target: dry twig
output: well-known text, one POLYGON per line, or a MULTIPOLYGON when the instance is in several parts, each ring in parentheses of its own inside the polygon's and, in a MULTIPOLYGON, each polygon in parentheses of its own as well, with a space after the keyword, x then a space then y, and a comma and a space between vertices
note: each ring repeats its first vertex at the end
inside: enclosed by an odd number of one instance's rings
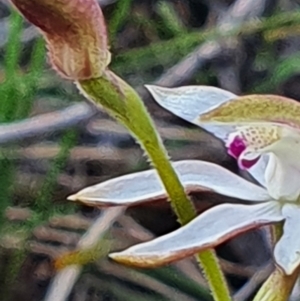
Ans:
POLYGON ((251 278, 234 296, 234 301, 244 301, 251 296, 262 282, 267 279, 267 278, 271 273, 273 271, 274 265, 273 267, 273 262, 267 264, 257 271, 251 278))
MULTIPOLYGON (((72 290, 73 286, 79 275, 81 270, 81 266, 79 265, 66 266, 62 271, 58 271, 51 284, 46 294, 45 301, 65 301, 72 290)), ((95 244, 105 233, 112 225, 119 216, 124 212, 125 208, 121 207, 118 207, 105 210, 103 212, 92 225, 84 236, 80 240, 77 246, 78 249, 84 249, 89 248, 95 244)))

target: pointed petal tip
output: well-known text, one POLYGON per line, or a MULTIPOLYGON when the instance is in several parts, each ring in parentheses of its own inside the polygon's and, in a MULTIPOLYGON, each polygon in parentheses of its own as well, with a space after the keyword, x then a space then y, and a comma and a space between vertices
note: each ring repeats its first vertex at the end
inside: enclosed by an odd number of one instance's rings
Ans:
POLYGON ((138 258, 134 257, 129 254, 126 255, 126 251, 124 252, 115 252, 108 255, 110 259, 114 260, 114 261, 122 264, 134 266, 143 267, 143 261, 138 258))
POLYGON ((69 201, 77 201, 77 194, 75 194, 68 196, 67 199, 69 201))
POLYGON ((126 249, 125 251, 112 253, 108 255, 110 259, 114 260, 114 261, 125 265, 137 267, 142 268, 150 268, 159 267, 164 265, 170 263, 168 256, 165 261, 162 256, 158 256, 156 255, 152 256, 148 254, 142 255, 134 255, 134 253, 129 252, 128 253, 126 249))
POLYGON ((84 205, 91 206, 98 206, 102 207, 113 206, 119 205, 109 201, 108 200, 103 202, 102 201, 101 199, 95 201, 95 199, 87 196, 82 195, 78 193, 77 194, 71 195, 67 197, 68 202, 69 201, 78 202, 84 205))
POLYGON ((121 263, 130 265, 128 264, 130 264, 132 260, 131 261, 131 257, 130 255, 128 256, 127 254, 127 256, 123 254, 125 252, 113 252, 115 253, 111 253, 107 256, 111 259, 115 261, 121 263))
POLYGON ((148 84, 143 86, 145 86, 145 87, 152 96, 156 101, 160 100, 162 96, 166 97, 167 95, 167 91, 172 89, 169 88, 155 85, 148 84))
POLYGON ((153 89, 155 89, 156 86, 155 85, 147 84, 143 86, 145 87, 145 88, 150 91, 153 89))
POLYGON ((118 257, 118 253, 116 252, 114 253, 112 253, 108 254, 108 257, 113 260, 117 261, 116 257, 117 258, 118 257))

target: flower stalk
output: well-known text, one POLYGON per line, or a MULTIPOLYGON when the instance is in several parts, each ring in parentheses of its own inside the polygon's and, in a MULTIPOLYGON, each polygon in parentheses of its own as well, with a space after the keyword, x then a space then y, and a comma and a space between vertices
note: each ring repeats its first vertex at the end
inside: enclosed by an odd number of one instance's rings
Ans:
MULTIPOLYGON (((101 78, 86 80, 77 82, 77 86, 87 98, 104 107, 120 122, 127 127, 136 138, 146 152, 157 171, 169 196, 171 205, 179 220, 182 225, 186 224, 196 216, 196 212, 193 205, 186 195, 183 187, 169 160, 166 150, 155 128, 154 124, 138 94, 125 82, 115 75, 106 72, 105 76, 101 78), (114 80, 108 78, 113 76, 114 80)), ((231 299, 227 285, 214 250, 205 250, 196 256, 203 270, 215 301, 230 301, 231 299)))

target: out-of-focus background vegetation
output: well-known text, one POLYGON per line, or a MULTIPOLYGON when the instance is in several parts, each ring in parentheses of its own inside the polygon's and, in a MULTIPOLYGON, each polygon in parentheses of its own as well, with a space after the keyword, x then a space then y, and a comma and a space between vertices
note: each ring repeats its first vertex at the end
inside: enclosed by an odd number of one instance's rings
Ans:
MULTIPOLYGON (((74 250, 81 237, 99 215, 99 210, 66 201, 66 197, 84 187, 120 175, 148 168, 147 160, 127 131, 106 115, 87 104, 71 82, 60 79, 47 63, 44 44, 38 31, 13 11, 7 1, 0 0, 0 239, 0 301, 38 301, 43 299, 55 273, 54 261, 66 252, 74 250)), ((176 118, 157 106, 143 87, 144 84, 154 83, 162 86, 197 85, 214 85, 238 94, 267 93, 284 95, 300 101, 300 2, 296 0, 126 0, 99 0, 107 21, 113 59, 111 69, 135 87, 143 98, 154 119, 173 160, 197 158, 218 163, 238 173, 235 161, 227 156, 221 143, 203 131, 176 118)), ((72 301, 152 301, 156 300, 205 301, 211 300, 204 281, 193 257, 167 267, 153 270, 131 269, 102 258, 94 262, 86 264, 68 299, 72 301)), ((257 289, 272 270, 271 257, 266 230, 249 232, 221 246, 217 250, 236 301, 249 301, 257 289)), ((166 203, 132 208, 118 219, 107 238, 113 250, 119 250, 138 242, 169 232, 178 227, 175 217, 166 203)), ((192 196, 199 212, 226 200, 218 195, 203 194, 192 196)), ((300 300, 297 287, 290 300, 300 300)))

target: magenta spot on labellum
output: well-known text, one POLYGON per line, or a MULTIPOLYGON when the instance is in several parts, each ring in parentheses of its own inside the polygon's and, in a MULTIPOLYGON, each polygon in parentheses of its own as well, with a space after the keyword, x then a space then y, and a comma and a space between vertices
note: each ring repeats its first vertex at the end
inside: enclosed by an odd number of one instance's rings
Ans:
POLYGON ((246 145, 244 141, 241 137, 237 136, 236 136, 230 144, 228 148, 228 153, 238 161, 239 167, 242 169, 248 169, 255 165, 259 159, 259 157, 255 158, 251 160, 241 159, 243 160, 237 160, 239 159, 239 158, 242 153, 246 148, 246 145))
POLYGON ((250 160, 248 160, 244 159, 240 161, 241 169, 248 169, 250 168, 258 162, 259 158, 258 156, 257 158, 250 160))
POLYGON ((246 146, 244 142, 241 137, 236 136, 232 142, 230 144, 228 148, 228 152, 230 155, 236 159, 238 159, 241 154, 246 148, 246 146))

